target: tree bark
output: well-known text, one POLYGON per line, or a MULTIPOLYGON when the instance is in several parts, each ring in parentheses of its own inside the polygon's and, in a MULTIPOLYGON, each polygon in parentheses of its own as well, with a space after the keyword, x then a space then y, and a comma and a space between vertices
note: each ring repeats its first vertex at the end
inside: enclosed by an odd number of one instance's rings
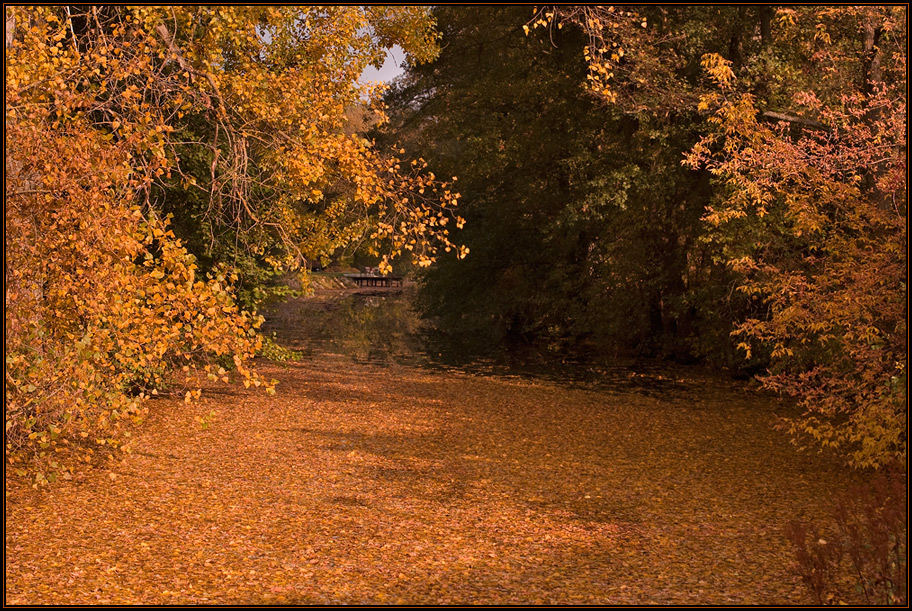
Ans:
POLYGON ((729 60, 733 63, 733 68, 737 69, 743 65, 743 55, 741 50, 745 16, 746 16, 747 7, 742 5, 738 8, 737 21, 732 32, 729 42, 729 60))
POLYGON ((763 111, 760 115, 766 118, 797 124, 814 129, 828 132, 832 132, 831 128, 814 120, 794 115, 773 111, 763 111))
MULTIPOLYGON (((882 27, 875 26, 870 20, 864 24, 863 57, 863 78, 862 91, 869 96, 873 95, 877 86, 882 83, 883 79, 881 64, 881 52, 878 46, 882 33, 882 27)), ((872 123, 880 118, 880 112, 873 108, 868 111, 867 120, 872 123)))
POLYGON ((759 8, 760 27, 761 39, 761 44, 763 48, 767 48, 772 42, 772 32, 771 28, 772 20, 775 10, 773 6, 765 5, 759 8))
POLYGON ((11 47, 14 40, 15 31, 16 27, 16 21, 14 15, 11 14, 6 17, 5 24, 5 29, 6 47, 7 49, 11 47))

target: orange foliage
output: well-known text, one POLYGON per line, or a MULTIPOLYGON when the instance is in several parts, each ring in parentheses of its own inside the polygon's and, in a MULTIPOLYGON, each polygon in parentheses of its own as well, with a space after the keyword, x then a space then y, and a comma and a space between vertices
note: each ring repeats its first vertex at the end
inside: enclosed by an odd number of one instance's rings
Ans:
POLYGON ((807 411, 804 417, 785 422, 792 433, 826 447, 840 448, 856 467, 879 467, 905 459, 907 403, 907 246, 906 53, 905 11, 870 7, 779 12, 784 34, 795 46, 808 45, 821 65, 841 67, 833 77, 810 80, 805 89, 794 93, 793 102, 802 114, 774 124, 763 121, 752 94, 737 94, 732 73, 722 58, 704 57, 704 65, 722 90, 703 97, 702 107, 716 111, 709 119, 714 128, 693 150, 688 161, 695 167, 704 165, 725 183, 725 196, 709 208, 706 218, 726 245, 732 267, 744 275, 740 290, 764 300, 768 315, 747 320, 735 331, 749 359, 752 348, 762 344, 772 351, 771 373, 762 380, 767 387, 795 396, 807 411), (867 57, 857 55, 857 40, 870 44, 867 57), (841 87, 828 92, 838 77, 841 87))
MULTIPOLYGON (((48 134, 48 125, 11 124, 7 132, 6 221, 6 452, 11 465, 59 453, 76 439, 87 438, 96 444, 118 446, 123 423, 143 417, 142 399, 166 382, 166 375, 176 367, 213 363, 220 357, 229 357, 247 382, 261 385, 263 381, 244 365, 261 345, 254 331, 262 319, 235 306, 229 284, 220 278, 197 279, 193 261, 161 220, 145 217, 136 205, 124 152, 92 130, 73 127, 48 134)), ((52 459, 49 473, 38 472, 40 482, 60 469, 52 459)))
MULTIPOLYGON (((413 161, 411 171, 400 171, 400 160, 378 155, 362 137, 345 133, 345 110, 366 92, 356 81, 366 64, 380 62, 384 45, 401 42, 418 61, 434 56, 434 37, 425 10, 415 7, 141 7, 133 9, 93 6, 76 15, 71 7, 7 7, 6 86, 6 452, 9 463, 23 466, 39 458, 38 484, 66 471, 54 457, 78 440, 118 446, 123 422, 143 416, 142 398, 160 388, 174 372, 204 366, 209 375, 229 381, 225 367, 235 368, 245 384, 274 389, 247 364, 262 345, 256 333, 261 317, 237 308, 232 287, 236 276, 228 268, 199 279, 194 261, 158 213, 152 187, 177 178, 206 193, 210 215, 255 251, 277 253, 270 259, 277 268, 293 265, 308 244, 327 249, 370 234, 389 243, 384 260, 409 249, 428 265, 438 244, 452 249, 445 226, 459 197, 413 161), (211 172, 207 178, 186 173, 180 159, 189 146, 211 150, 211 172), (302 203, 322 201, 326 189, 342 179, 355 186, 348 195, 310 213, 302 203), (183 141, 179 121, 192 113, 210 126, 205 140, 183 141)), ((187 400, 200 395, 190 387, 187 400)))
POLYGON ((907 182, 907 54, 906 9, 899 6, 759 8, 758 9, 741 13, 725 57, 689 45, 703 36, 716 44, 725 24, 699 19, 697 9, 658 9, 650 22, 643 7, 634 12, 614 7, 564 7, 540 9, 530 23, 534 27, 574 24, 588 34, 589 87, 596 95, 631 112, 677 113, 685 108, 709 114, 700 127, 704 136, 686 155, 685 164, 714 174, 716 192, 704 218, 730 266, 742 276, 740 288, 764 311, 742 322, 735 331, 748 358, 759 350, 771 356, 770 374, 762 379, 766 387, 795 396, 807 413, 787 424, 791 432, 845 452, 856 467, 876 467, 906 458, 907 182), (706 80, 685 81, 688 64, 699 58, 706 80), (749 39, 754 53, 747 61, 741 55, 749 39))

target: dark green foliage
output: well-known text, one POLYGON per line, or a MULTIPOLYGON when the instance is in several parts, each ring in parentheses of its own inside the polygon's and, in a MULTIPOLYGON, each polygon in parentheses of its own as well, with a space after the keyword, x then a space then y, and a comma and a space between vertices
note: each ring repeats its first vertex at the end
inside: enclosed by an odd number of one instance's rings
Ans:
POLYGON ((389 99, 392 121, 389 130, 405 142, 413 155, 427 158, 432 170, 444 176, 457 175, 466 227, 458 236, 472 251, 464 261, 445 257, 425 275, 420 298, 424 313, 438 318, 452 333, 483 338, 483 344, 542 342, 561 349, 580 349, 731 361, 729 322, 748 304, 731 304, 728 273, 718 265, 716 247, 703 239, 704 228, 700 221, 710 194, 708 174, 681 168, 681 156, 697 139, 697 117, 688 112, 633 116, 605 106, 585 90, 586 66, 582 51, 586 41, 577 30, 554 30, 551 36, 525 36, 522 26, 531 15, 530 7, 442 7, 435 12, 444 43, 441 55, 434 63, 410 68, 389 99))
MULTIPOLYGON (((261 306, 271 297, 293 296, 299 294, 276 280, 284 273, 266 260, 271 256, 276 259, 282 258, 282 246, 278 235, 253 222, 239 211, 217 204, 222 198, 211 193, 213 149, 201 143, 213 140, 214 127, 198 114, 188 114, 180 121, 175 133, 178 141, 185 143, 176 147, 181 163, 181 173, 174 172, 173 178, 152 187, 152 199, 157 210, 164 215, 170 215, 172 229, 188 251, 196 257, 196 262, 202 272, 226 271, 237 278, 235 286, 238 300, 245 308, 254 309, 261 306)), ((261 200, 271 196, 261 184, 252 195, 261 200)), ((221 159, 228 155, 227 147, 221 146, 219 152, 221 159)), ((251 163, 250 174, 256 174, 257 168, 251 163)), ((216 172, 216 185, 220 179, 216 172)))

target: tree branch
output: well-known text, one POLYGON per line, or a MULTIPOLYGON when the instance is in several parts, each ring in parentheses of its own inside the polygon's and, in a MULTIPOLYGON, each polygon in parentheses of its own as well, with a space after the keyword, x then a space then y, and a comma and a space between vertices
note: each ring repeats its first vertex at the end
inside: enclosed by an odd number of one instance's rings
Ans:
POLYGON ((827 132, 833 132, 832 128, 811 119, 789 114, 773 111, 762 111, 761 116, 765 118, 792 123, 827 132))
POLYGON ((182 69, 192 74, 206 78, 210 85, 219 104, 219 109, 224 114, 225 112, 224 103, 218 87, 212 75, 208 72, 204 73, 193 67, 182 55, 176 45, 173 38, 164 24, 160 24, 155 27, 155 31, 160 35, 171 53, 178 62, 182 69))

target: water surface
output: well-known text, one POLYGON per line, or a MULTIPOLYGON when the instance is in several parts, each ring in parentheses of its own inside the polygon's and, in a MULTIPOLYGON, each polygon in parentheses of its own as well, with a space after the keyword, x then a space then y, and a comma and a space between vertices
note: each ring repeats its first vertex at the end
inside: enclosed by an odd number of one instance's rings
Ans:
POLYGON ((382 366, 405 365, 435 370, 450 370, 475 374, 541 379, 570 385, 624 392, 632 390, 666 400, 678 400, 698 390, 710 379, 715 383, 735 384, 732 380, 704 368, 646 359, 615 358, 546 346, 502 346, 476 338, 455 336, 435 327, 434 322, 422 318, 413 306, 415 289, 413 285, 400 289, 348 290, 322 291, 312 296, 292 299, 271 306, 265 310, 264 332, 275 335, 278 344, 300 352, 305 359, 325 354, 342 355, 357 363, 382 366))

